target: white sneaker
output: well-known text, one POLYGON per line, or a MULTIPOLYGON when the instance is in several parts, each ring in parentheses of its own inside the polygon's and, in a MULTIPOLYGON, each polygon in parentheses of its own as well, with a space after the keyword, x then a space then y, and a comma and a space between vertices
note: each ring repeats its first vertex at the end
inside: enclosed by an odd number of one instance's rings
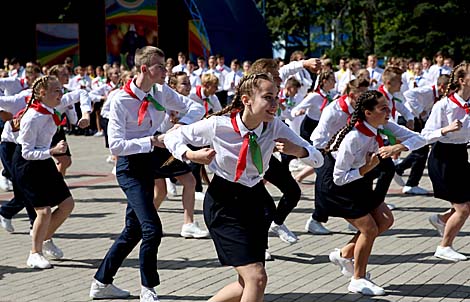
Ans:
POLYGON ((319 222, 310 217, 307 221, 307 222, 305 226, 305 230, 313 234, 321 234, 321 235, 325 234, 329 234, 332 232, 326 228, 319 222))
POLYGON ((268 250, 265 250, 265 261, 273 261, 273 258, 271 254, 268 250))
POLYGON ((284 242, 289 244, 293 244, 297 242, 298 241, 298 237, 294 234, 287 228, 285 224, 279 225, 272 221, 269 231, 278 235, 280 239, 284 242))
POLYGON ((290 172, 295 172, 299 171, 304 167, 301 164, 300 160, 296 159, 293 159, 289 164, 289 168, 290 172))
POLYGON ((10 191, 9 186, 8 179, 2 175, 0 173, 0 189, 7 192, 8 191, 10 191))
POLYGON ((182 237, 189 238, 205 238, 209 236, 209 235, 208 231, 202 230, 199 226, 197 222, 195 221, 196 222, 185 224, 183 224, 182 229, 180 234, 182 237))
POLYGON ((167 178, 165 179, 166 183, 167 190, 170 195, 175 196, 177 195, 177 191, 176 186, 169 178, 167 178))
POLYGON ((27 260, 27 265, 32 268, 36 268, 43 269, 51 268, 52 266, 48 260, 40 253, 31 253, 30 251, 30 254, 27 260))
POLYGON ((431 225, 433 225, 436 229, 441 237, 443 236, 445 228, 445 223, 441 221, 438 215, 439 214, 432 214, 428 219, 431 225))
POLYGON ((140 302, 159 302, 160 300, 158 298, 157 294, 154 289, 151 289, 144 287, 143 286, 141 291, 140 298, 140 302))
POLYGON ((107 299, 122 298, 126 298, 130 296, 130 292, 126 290, 123 290, 119 288, 112 284, 104 284, 100 282, 95 279, 93 279, 90 290, 89 296, 93 299, 107 299))
POLYGON ((114 164, 115 162, 114 157, 111 155, 109 155, 108 157, 107 155, 106 162, 110 164, 114 164))
POLYGON ((111 174, 115 175, 116 177, 116 166, 114 166, 111 172, 111 174))
POLYGON ((104 132, 103 131, 99 131, 97 132, 92 136, 96 137, 100 137, 104 136, 104 132))
POLYGON ((390 203, 386 203, 387 206, 391 211, 397 208, 395 204, 390 203))
POLYGON ((349 292, 360 293, 364 295, 374 296, 378 296, 385 295, 385 290, 382 288, 378 286, 371 281, 364 278, 357 279, 351 278, 351 280, 348 287, 349 292))
POLYGON ((405 182, 402 177, 403 176, 401 176, 396 173, 395 173, 393 178, 394 180, 399 186, 404 187, 406 183, 405 182))
POLYGON ((195 192, 195 199, 198 200, 204 200, 205 196, 205 193, 201 192, 195 192))
POLYGON ((425 189, 418 186, 411 187, 409 186, 404 186, 402 190, 402 193, 416 195, 427 195, 429 192, 425 189))
POLYGON ((0 226, 6 230, 6 231, 10 233, 14 232, 14 228, 12 224, 11 219, 8 219, 0 215, 0 226))
POLYGON ((455 262, 467 260, 466 256, 455 251, 452 247, 448 246, 446 247, 438 246, 434 255, 436 257, 447 260, 455 262))
POLYGON ((341 273, 346 277, 351 278, 354 274, 354 267, 353 260, 351 259, 341 257, 341 250, 336 248, 334 251, 329 254, 329 260, 334 264, 340 266, 341 270, 341 273))
POLYGON ((52 239, 50 239, 43 242, 43 253, 48 257, 54 259, 59 259, 63 258, 63 251, 53 243, 52 239))

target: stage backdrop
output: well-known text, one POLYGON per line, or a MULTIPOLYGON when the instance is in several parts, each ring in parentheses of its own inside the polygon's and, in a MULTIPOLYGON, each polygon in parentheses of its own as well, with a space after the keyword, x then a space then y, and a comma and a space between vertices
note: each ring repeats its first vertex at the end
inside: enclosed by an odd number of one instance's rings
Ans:
POLYGON ((192 61, 196 62, 197 57, 201 56, 206 58, 206 61, 211 52, 211 50, 208 38, 203 32, 199 30, 200 24, 200 20, 188 20, 189 50, 189 57, 192 61))
POLYGON ((78 64, 79 60, 79 27, 77 23, 57 24, 36 24, 36 40, 37 58, 42 65, 52 65, 60 63, 64 63, 66 57, 72 57, 75 63, 78 64))
POLYGON ((146 45, 158 46, 157 0, 105 0, 107 60, 108 63, 118 62, 126 65, 130 68, 134 66, 134 58, 135 50, 146 45))

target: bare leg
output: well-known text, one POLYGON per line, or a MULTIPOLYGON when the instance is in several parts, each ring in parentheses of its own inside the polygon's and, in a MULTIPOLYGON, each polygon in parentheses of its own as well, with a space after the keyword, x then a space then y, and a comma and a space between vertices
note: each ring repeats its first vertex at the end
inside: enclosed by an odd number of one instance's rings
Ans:
POLYGON ((194 221, 195 194, 196 181, 192 173, 190 172, 180 176, 175 177, 183 186, 182 201, 184 212, 184 224, 193 223, 194 221))
POLYGON ((301 182, 303 180, 307 177, 314 174, 314 172, 315 172, 313 167, 307 166, 294 177, 294 178, 297 182, 301 182))
POLYGON ((445 224, 451 216, 455 213, 455 209, 453 208, 452 208, 447 211, 443 213, 439 214, 438 213, 439 220, 445 224))
POLYGON ((234 282, 228 285, 223 288, 214 296, 210 299, 209 298, 208 302, 239 302, 241 299, 243 293, 244 285, 243 280, 239 275, 238 282, 234 282))
POLYGON ((58 206, 52 213, 49 225, 45 239, 46 240, 51 239, 51 238, 56 231, 63 223, 69 216, 72 211, 74 207, 74 201, 72 197, 69 197, 63 201, 58 206))
POLYGON ((43 242, 46 240, 48 230, 51 219, 51 207, 41 207, 39 208, 35 208, 37 215, 33 225, 32 240, 32 248, 31 253, 42 253, 43 242))
MULTIPOLYGON (((388 230, 393 224, 394 220, 393 215, 389 208, 387 207, 385 203, 383 203, 370 213, 376 222, 378 229, 378 235, 379 235, 388 230)), ((341 249, 341 256, 345 258, 353 258, 355 245, 359 235, 357 232, 354 237, 350 241, 348 244, 341 249)))
POLYGON ((167 195, 167 191, 165 179, 161 178, 163 179, 155 179, 154 194, 154 205, 157 210, 158 210, 164 200, 167 195))
POLYGON ((470 202, 459 204, 454 203, 453 206, 456 212, 451 215, 446 224, 443 237, 441 243, 442 247, 452 246, 453 241, 469 216, 470 214, 470 202))
POLYGON ((56 163, 59 172, 65 177, 66 171, 71 165, 72 163, 71 157, 67 155, 63 155, 55 157, 54 157, 57 161, 57 165, 56 163))

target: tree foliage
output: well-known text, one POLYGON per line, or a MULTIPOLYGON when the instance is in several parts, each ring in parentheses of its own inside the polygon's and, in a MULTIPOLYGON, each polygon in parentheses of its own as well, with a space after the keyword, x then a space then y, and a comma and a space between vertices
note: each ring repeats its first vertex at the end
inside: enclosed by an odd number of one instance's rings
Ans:
POLYGON ((287 35, 296 37, 299 44, 293 46, 311 52, 314 45, 305 43, 309 34, 309 25, 319 26, 323 28, 325 33, 334 33, 333 49, 326 50, 326 54, 335 59, 341 56, 355 57, 363 59, 370 53, 375 53, 380 56, 398 56, 418 59, 423 56, 432 57, 439 50, 444 50, 458 62, 470 58, 470 37, 468 27, 468 18, 470 14, 470 7, 467 0, 353 0, 264 0, 266 7, 265 18, 273 41, 285 39, 287 35))

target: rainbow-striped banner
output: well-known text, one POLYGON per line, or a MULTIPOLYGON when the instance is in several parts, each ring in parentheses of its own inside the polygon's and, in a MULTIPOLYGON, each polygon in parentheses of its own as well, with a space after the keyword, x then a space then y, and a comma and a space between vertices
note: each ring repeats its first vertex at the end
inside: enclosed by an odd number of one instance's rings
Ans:
POLYGON ((211 49, 208 37, 202 32, 197 29, 200 27, 200 20, 188 20, 189 50, 189 57, 192 61, 196 61, 197 57, 201 56, 206 58, 211 53, 211 49))
POLYGON ((108 63, 112 63, 115 61, 128 65, 133 65, 133 58, 135 49, 147 45, 152 45, 157 46, 158 42, 157 2, 157 0, 105 0, 106 27, 106 39, 108 63))
POLYGON ((63 63, 66 57, 73 57, 74 62, 78 62, 79 50, 79 27, 77 23, 57 24, 36 24, 37 58, 42 65, 52 65, 60 63, 63 63))

